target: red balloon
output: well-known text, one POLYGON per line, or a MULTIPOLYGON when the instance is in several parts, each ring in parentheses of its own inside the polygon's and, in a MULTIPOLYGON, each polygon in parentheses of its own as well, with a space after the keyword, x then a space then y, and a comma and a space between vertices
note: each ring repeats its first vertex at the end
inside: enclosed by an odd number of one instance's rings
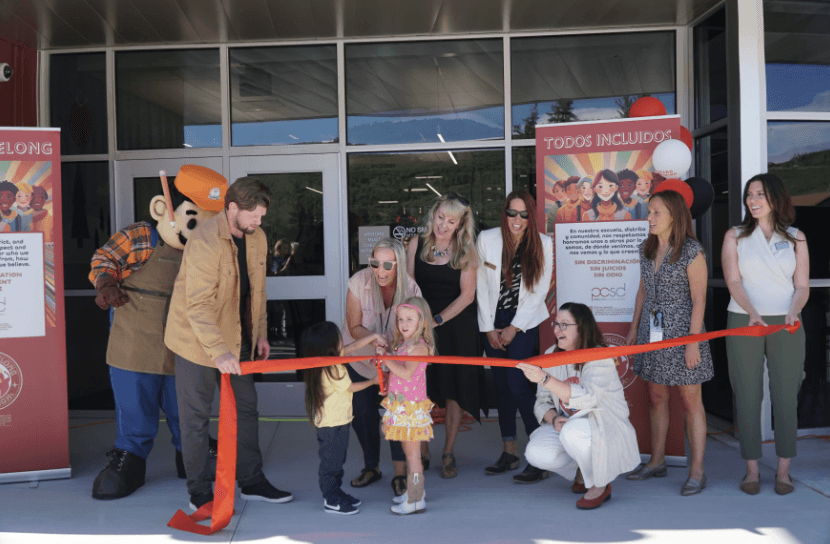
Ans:
POLYGON ((652 195, 653 195, 662 191, 671 190, 679 193, 684 199, 690 210, 694 202, 694 193, 691 187, 683 181, 679 179, 667 179, 659 184, 657 188, 652 190, 652 195))
POLYGON ((660 100, 654 97, 646 96, 635 101, 630 108, 629 113, 630 118, 657 116, 666 115, 666 108, 660 100))
POLYGON ((693 149, 693 139, 690 131, 681 125, 680 130, 680 135, 679 139, 686 144, 690 151, 694 150, 693 149))

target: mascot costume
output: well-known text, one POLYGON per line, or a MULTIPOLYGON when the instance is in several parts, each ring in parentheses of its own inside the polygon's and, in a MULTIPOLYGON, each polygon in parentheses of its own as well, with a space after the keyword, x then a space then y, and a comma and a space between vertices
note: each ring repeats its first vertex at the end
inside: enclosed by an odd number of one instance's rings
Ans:
MULTIPOLYGON (((174 282, 179 270, 184 247, 191 233, 202 223, 222 210, 228 182, 221 174, 200 166, 186 165, 178 173, 173 188, 168 188, 166 176, 160 172, 165 196, 157 195, 150 201, 150 212, 154 224, 139 221, 116 233, 92 257, 90 278, 97 292, 96 305, 111 312, 111 325, 107 354, 116 412, 117 436, 114 447, 108 454, 109 462, 94 481, 92 494, 95 499, 116 499, 128 496, 144 484, 147 459, 159 426, 159 408, 163 409, 176 451, 176 464, 179 478, 186 478, 182 456, 174 371, 174 357, 164 344, 164 329, 174 282)), ((211 440, 211 455, 215 453, 215 441, 211 440)))

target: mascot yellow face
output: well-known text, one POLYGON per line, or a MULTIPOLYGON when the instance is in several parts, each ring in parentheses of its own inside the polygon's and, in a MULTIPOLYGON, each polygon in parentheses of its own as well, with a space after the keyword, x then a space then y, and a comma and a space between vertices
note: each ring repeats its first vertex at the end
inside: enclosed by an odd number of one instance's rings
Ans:
POLYGON ((157 223, 157 228, 160 238, 171 247, 182 250, 193 231, 206 220, 214 216, 224 208, 224 197, 228 186, 227 179, 214 171, 204 167, 193 165, 185 165, 180 169, 175 181, 175 189, 189 199, 182 202, 174 211, 174 224, 171 224, 168 212, 168 203, 163 195, 157 195, 150 201, 150 215, 157 223))

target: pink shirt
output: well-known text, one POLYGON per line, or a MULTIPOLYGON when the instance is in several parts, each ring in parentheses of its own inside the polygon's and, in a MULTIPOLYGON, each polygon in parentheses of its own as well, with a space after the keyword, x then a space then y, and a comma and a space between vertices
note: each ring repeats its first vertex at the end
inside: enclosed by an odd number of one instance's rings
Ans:
MULTIPOLYGON (((389 373, 389 386, 390 398, 398 399, 402 394, 406 401, 418 401, 427 400, 426 385, 425 377, 426 369, 428 363, 420 363, 410 379, 406 380, 393 373, 389 373)), ((395 351, 395 355, 407 355, 411 345, 404 344, 399 349, 395 351)), ((418 341, 425 344, 422 338, 418 341)))
MULTIPOLYGON (((375 279, 371 268, 368 267, 357 272, 349 279, 348 286, 349 291, 359 300, 361 308, 361 325, 369 331, 382 334, 390 344, 396 325, 396 304, 387 309, 380 315, 376 315, 372 289, 375 279)), ((349 364, 364 378, 372 378, 378 373, 371 361, 357 361, 349 364)), ((406 273, 407 285, 407 296, 422 296, 421 291, 415 280, 406 273)), ((344 346, 355 341, 348 329, 348 316, 344 321, 342 333, 344 346)), ((375 351, 371 344, 353 353, 352 355, 360 355, 375 356, 375 351)))

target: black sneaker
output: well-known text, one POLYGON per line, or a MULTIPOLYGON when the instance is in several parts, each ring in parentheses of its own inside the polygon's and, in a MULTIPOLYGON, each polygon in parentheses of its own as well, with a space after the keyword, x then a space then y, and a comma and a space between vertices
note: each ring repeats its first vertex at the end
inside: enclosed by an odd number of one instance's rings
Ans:
POLYGON ((93 484, 92 495, 94 499, 105 500, 118 499, 130 495, 145 483, 146 460, 132 453, 118 448, 115 448, 107 453, 109 460, 106 468, 99 473, 93 484))
POLYGON ((214 500, 214 494, 211 492, 204 492, 191 495, 190 503, 189 506, 194 512, 206 504, 214 500))
POLYGON ((361 500, 345 492, 341 489, 339 494, 341 499, 346 502, 352 506, 357 507, 362 504, 361 500))
POLYGON ((282 491, 276 488, 266 480, 257 484, 245 487, 241 489, 241 498, 248 501, 262 501, 272 503, 286 503, 293 500, 293 495, 288 492, 282 491))
POLYGON ((348 501, 340 497, 336 497, 331 504, 327 499, 324 499, 324 511, 327 513, 343 515, 353 515, 358 513, 359 509, 355 506, 351 505, 348 501))
POLYGON ((529 463, 522 473, 513 476, 514 482, 524 484, 538 483, 549 476, 549 471, 538 468, 530 464, 529 463))

